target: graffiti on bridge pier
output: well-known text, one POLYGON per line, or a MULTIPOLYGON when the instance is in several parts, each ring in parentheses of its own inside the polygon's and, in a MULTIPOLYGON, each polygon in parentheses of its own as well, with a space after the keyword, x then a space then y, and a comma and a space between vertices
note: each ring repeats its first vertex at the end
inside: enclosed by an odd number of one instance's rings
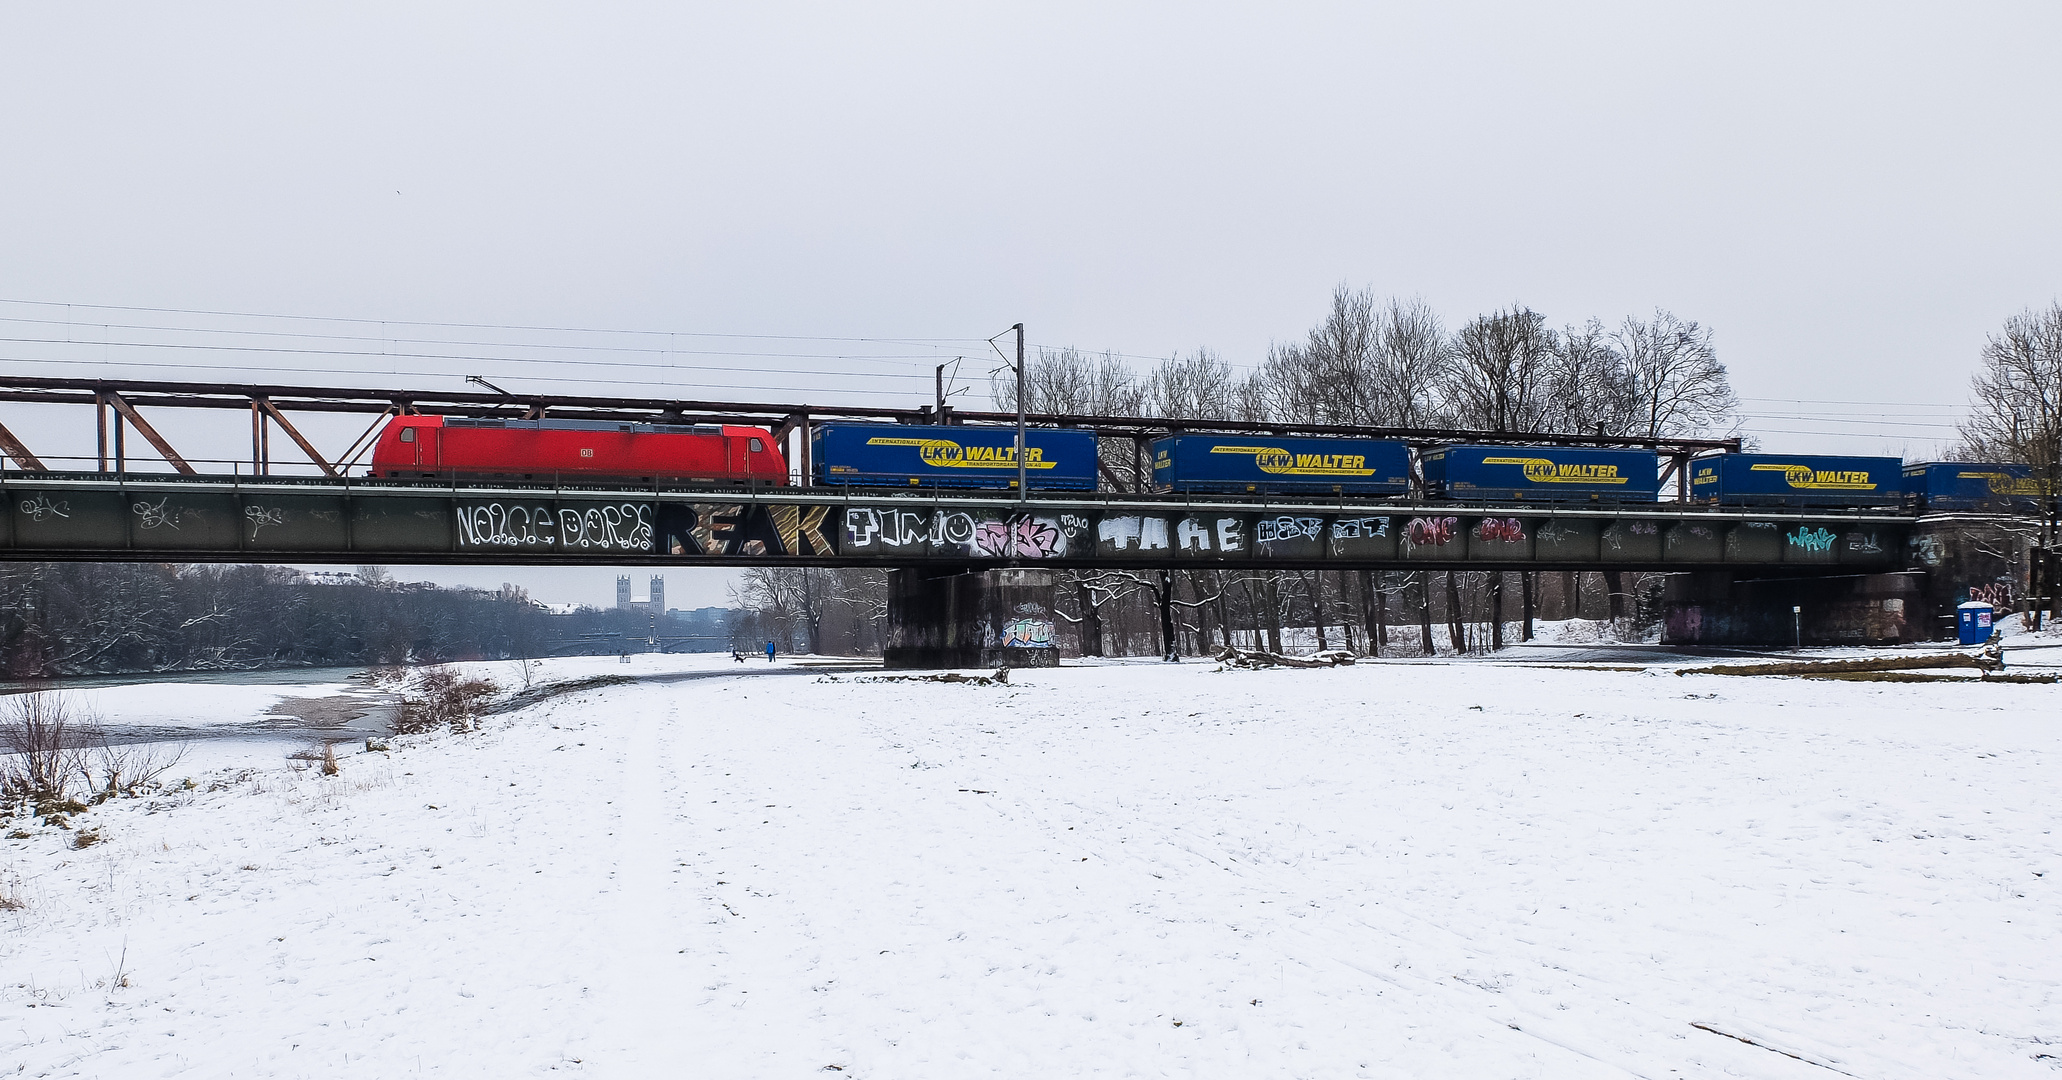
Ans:
POLYGON ((1998 609, 2005 609, 2012 606, 2015 594, 2011 584, 2006 581, 1988 584, 1971 586, 1968 590, 1967 601, 1972 602, 1987 603, 1998 609))
POLYGON ((1054 647, 1055 624, 1032 605, 1025 605, 1032 608, 1028 613, 1022 610, 1014 617, 1004 623, 1000 635, 1000 646, 1007 648, 1024 648, 1049 649, 1054 647))

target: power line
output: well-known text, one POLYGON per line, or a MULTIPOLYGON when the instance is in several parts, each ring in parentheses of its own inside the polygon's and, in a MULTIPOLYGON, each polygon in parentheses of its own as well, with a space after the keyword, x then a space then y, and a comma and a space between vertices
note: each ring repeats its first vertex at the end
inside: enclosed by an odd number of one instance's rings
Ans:
MULTIPOLYGON (((877 355, 842 353, 797 353, 661 347, 561 344, 542 342, 501 342, 256 330, 161 326, 115 323, 82 323, 0 316, 0 323, 96 327, 102 330, 121 329, 179 334, 285 338, 298 340, 368 342, 498 349, 561 350, 648 355, 721 356, 815 359, 880 362, 929 360, 944 352, 906 355, 877 355)), ((219 346, 173 342, 122 342, 105 338, 87 339, 68 337, 61 343, 79 345, 121 345, 199 348, 239 348, 263 352, 263 347, 241 346, 219 346)), ((57 343, 57 339, 7 337, 0 340, 26 343, 57 343)), ((305 350, 349 354, 342 350, 305 350)), ((383 350, 379 355, 406 355, 383 350)), ((293 351, 282 347, 274 347, 271 351, 293 351)))
POLYGON ((390 325, 567 333, 653 335, 727 338, 747 340, 787 340, 853 342, 893 344, 953 343, 968 344, 983 340, 978 338, 924 337, 844 337, 797 335, 734 334, 686 331, 601 329, 597 328, 537 326, 516 324, 480 323, 279 314, 125 305, 78 303, 0 298, 0 304, 119 311, 316 322, 331 322, 364 325, 390 325))
MULTIPOLYGON (((182 371, 220 371, 277 372, 289 374, 380 375, 419 378, 459 378, 459 373, 446 373, 355 368, 292 368, 272 366, 186 364, 160 364, 144 362, 59 360, 22 357, 0 357, 0 363, 57 364, 126 368, 168 369, 182 371)), ((796 390, 792 383, 775 385, 639 380, 618 380, 587 378, 552 380, 544 377, 505 375, 505 379, 542 383, 552 382, 603 385, 693 388, 709 390, 755 390, 785 392, 796 390)), ((904 398, 911 396, 913 391, 838 388, 837 393, 904 398)), ((850 373, 856 376, 863 376, 869 373, 850 373)))
POLYGON ((1860 401, 1833 399, 1808 399, 1753 397, 1741 397, 1742 402, 1750 401, 1776 403, 1852 405, 1863 406, 1911 407, 1936 410, 1958 410, 1965 406, 1938 403, 1888 402, 1860 401))
MULTIPOLYGON (((172 349, 202 351, 341 357, 374 357, 463 361, 470 363, 539 364, 557 367, 568 366, 645 369, 671 371, 730 371, 752 373, 770 373, 766 366, 743 367, 697 364, 689 366, 594 360, 501 357, 458 353, 393 352, 334 349, 294 349, 253 346, 216 346, 188 343, 96 342, 69 342, 40 339, 0 337, 0 344, 33 345, 80 345, 146 349, 172 349)), ((920 372, 866 372, 806 369, 779 369, 778 374, 817 375, 861 379, 921 379, 920 372)), ((40 362, 81 364, 100 363, 128 363, 123 361, 53 360, 40 362)), ((154 366, 175 368, 186 365, 159 364, 154 366)), ((226 365, 192 365, 220 369, 226 365)))

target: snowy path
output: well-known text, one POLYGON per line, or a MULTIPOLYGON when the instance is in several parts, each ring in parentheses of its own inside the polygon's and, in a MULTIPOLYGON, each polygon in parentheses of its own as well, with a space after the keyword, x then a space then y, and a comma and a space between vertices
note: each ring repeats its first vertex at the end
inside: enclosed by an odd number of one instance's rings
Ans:
POLYGON ((519 1075, 563 1070, 609 1076, 1136 1076, 1829 1077, 2051 1077, 2062 1045, 2062 862, 2052 798, 2062 751, 2051 688, 1804 683, 1454 664, 1252 673, 1122 666, 1018 674, 1014 687, 740 678, 582 693, 502 719, 492 735, 348 760, 343 778, 273 775, 151 815, 138 803, 101 809, 111 842, 71 853, 44 836, 0 848, 30 906, 0 916, 0 1067, 38 1075, 519 1075), (1692 1028, 1695 1022, 1759 1039, 1809 1062, 1692 1028), (129 987, 105 984, 125 941, 129 987))

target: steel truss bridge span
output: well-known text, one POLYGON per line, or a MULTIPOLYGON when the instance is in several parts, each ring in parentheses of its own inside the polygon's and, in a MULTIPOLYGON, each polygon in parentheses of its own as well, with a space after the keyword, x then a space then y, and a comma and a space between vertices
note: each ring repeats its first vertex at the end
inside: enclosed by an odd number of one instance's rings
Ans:
POLYGON ((1056 496, 832 492, 825 488, 746 491, 443 484, 368 480, 241 480, 234 478, 44 474, 0 476, 0 559, 432 564, 787 565, 888 567, 916 565, 1301 569, 1766 569, 1807 572, 1902 570, 1914 516, 1881 512, 1723 510, 1677 504, 1589 505, 1364 500, 1199 500, 1132 495, 1056 496))
MULTIPOLYGON (((276 471, 313 472, 335 479, 352 473, 387 419, 408 413, 490 419, 573 419, 610 422, 712 423, 767 426, 806 486, 812 482, 810 431, 825 420, 1014 425, 1016 414, 943 408, 885 409, 826 404, 746 402, 241 384, 0 376, 0 402, 11 403, 10 415, 34 408, 89 406, 93 413, 97 472, 127 474, 155 468, 152 452, 177 474, 196 476, 212 472, 265 478, 276 471), (250 456, 204 457, 179 449, 145 417, 143 410, 194 409, 249 412, 250 456), (294 424, 294 416, 360 414, 368 424, 348 446, 324 447, 294 424), (273 430, 283 435, 280 462, 273 457, 273 430), (148 448, 132 446, 131 430, 148 448)), ((1098 468, 1106 485, 1118 490, 1144 491, 1152 485, 1147 450, 1153 439, 1179 432, 1329 436, 1401 440, 1421 449, 1445 443, 1652 448, 1664 460, 1662 483, 1687 496, 1688 462, 1699 452, 1740 449, 1739 439, 1660 438, 1433 428, 1398 428, 1244 421, 1035 413, 1024 418, 1033 426, 1087 430, 1118 445, 1131 443, 1130 462, 1106 453, 1098 468)), ((29 474, 73 468, 78 460, 41 455, 0 422, 0 455, 29 474)))

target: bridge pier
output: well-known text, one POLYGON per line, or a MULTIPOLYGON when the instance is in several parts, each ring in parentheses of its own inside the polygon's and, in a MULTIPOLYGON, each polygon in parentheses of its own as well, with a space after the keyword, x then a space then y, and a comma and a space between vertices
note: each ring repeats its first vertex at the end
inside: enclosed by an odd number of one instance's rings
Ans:
POLYGON ((885 667, 905 669, 1015 667, 1051 667, 1059 665, 1053 625, 1054 571, 1039 569, 970 570, 963 567, 915 567, 889 570, 888 633, 884 655, 885 667))
POLYGON ((1891 645, 1934 638, 1925 573, 1911 572, 1814 577, 1701 571, 1670 575, 1663 593, 1664 643, 1674 645, 1745 646, 1835 645, 1891 645))

